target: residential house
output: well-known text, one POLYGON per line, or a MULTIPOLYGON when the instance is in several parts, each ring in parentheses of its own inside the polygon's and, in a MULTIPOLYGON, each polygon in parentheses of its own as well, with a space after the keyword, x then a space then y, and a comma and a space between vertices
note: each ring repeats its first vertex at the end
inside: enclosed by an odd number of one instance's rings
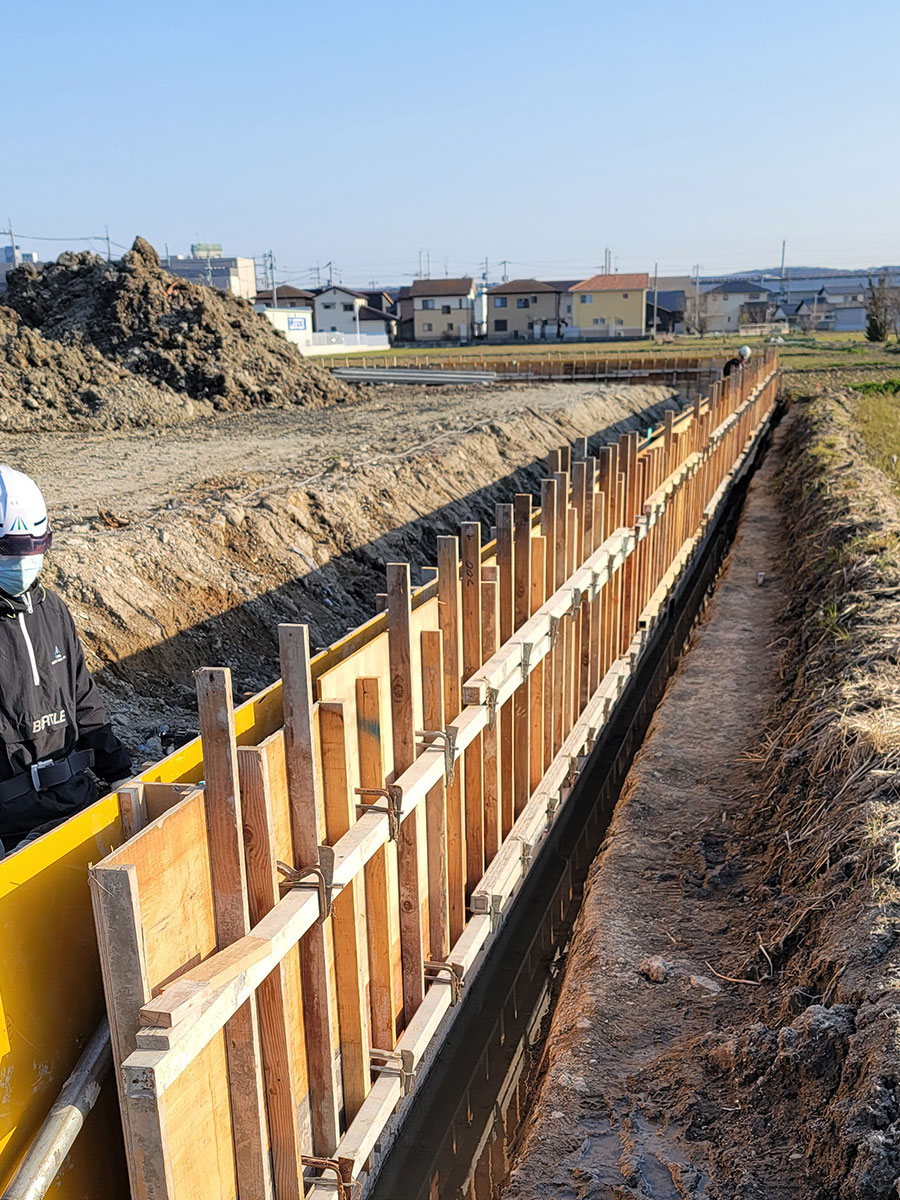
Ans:
POLYGON ((651 289, 647 294, 647 310, 646 319, 647 327, 652 333, 655 308, 656 316, 656 332, 672 334, 683 332, 686 301, 685 291, 680 289, 660 289, 654 305, 655 292, 651 289))
POLYGON ((287 284, 281 284, 274 289, 269 289, 258 292, 254 301, 254 307, 258 309, 273 308, 314 308, 315 295, 311 292, 300 289, 287 284))
POLYGON ((475 314, 474 310, 476 291, 474 280, 470 277, 459 278, 419 279, 413 283, 410 293, 413 303, 414 337, 416 341, 467 341, 473 339, 475 314))
POLYGON ((412 296, 412 287, 403 285, 395 294, 393 310, 397 318, 397 339, 401 342, 412 342, 415 336, 414 325, 414 304, 412 296))
POLYGON ((726 281, 702 293, 700 299, 700 321, 703 332, 737 333, 740 327, 742 306, 749 303, 770 302, 773 298, 769 289, 758 283, 742 279, 735 279, 726 281))
POLYGON ((396 318, 392 315, 369 305, 367 293, 337 285, 322 288, 315 296, 315 322, 317 332, 339 332, 345 334, 370 334, 394 336, 396 332, 396 318))
POLYGON ((560 320, 560 293, 552 284, 530 279, 505 282, 487 290, 487 338, 491 340, 539 340, 546 337, 555 338, 562 335, 560 320))
POLYGON ((587 338, 643 337, 646 329, 646 298, 649 286, 649 277, 646 273, 597 275, 572 286, 572 333, 566 335, 587 338))

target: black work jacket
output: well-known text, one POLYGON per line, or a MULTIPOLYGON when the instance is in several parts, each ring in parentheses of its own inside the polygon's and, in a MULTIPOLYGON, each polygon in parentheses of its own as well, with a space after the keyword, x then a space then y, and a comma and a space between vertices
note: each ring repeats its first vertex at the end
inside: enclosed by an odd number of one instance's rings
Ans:
MULTIPOLYGON (((94 771, 108 783, 126 776, 131 772, 130 757, 111 728, 105 706, 87 666, 71 615, 60 597, 36 582, 23 597, 10 598, 0 592, 0 783, 27 772, 32 764, 49 759, 59 761, 76 750, 94 750, 94 771)), ((93 800, 97 789, 83 773, 64 783, 38 793, 31 791, 5 803, 0 799, 0 838, 16 833, 24 834, 43 823, 69 815, 93 800)))

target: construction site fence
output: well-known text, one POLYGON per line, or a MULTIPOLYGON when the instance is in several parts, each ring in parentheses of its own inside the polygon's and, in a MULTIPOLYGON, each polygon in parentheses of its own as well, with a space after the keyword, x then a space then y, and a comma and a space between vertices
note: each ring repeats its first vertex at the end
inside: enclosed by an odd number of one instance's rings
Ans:
POLYGON ((551 454, 538 497, 523 493, 497 507, 493 531, 465 522, 458 537, 439 537, 428 583, 413 591, 408 563, 389 564, 382 613, 327 651, 312 658, 305 625, 280 627, 281 680, 235 713, 228 669, 208 667, 197 672, 200 739, 118 794, 126 841, 89 870, 132 1196, 145 1200, 218 1200, 353 1195, 397 1106, 415 1089, 417 1074, 471 980, 637 663, 647 637, 777 401, 777 354, 772 351, 642 437, 632 431, 590 453, 587 438, 551 454))
POLYGON ((617 380, 622 381, 673 384, 677 386, 701 386, 708 392, 721 373, 721 358, 673 356, 654 354, 639 356, 612 355, 600 356, 585 350, 514 354, 386 354, 370 357, 364 354, 333 356, 327 365, 333 367, 388 367, 399 370, 405 368, 456 371, 494 372, 498 380, 510 382, 535 380, 564 382, 617 380))

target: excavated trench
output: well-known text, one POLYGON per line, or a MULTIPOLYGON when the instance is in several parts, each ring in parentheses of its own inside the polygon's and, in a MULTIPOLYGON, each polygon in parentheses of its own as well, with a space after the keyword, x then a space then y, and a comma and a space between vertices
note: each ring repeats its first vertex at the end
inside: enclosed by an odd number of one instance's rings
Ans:
POLYGON ((736 489, 705 555, 682 585, 617 717, 576 786, 565 822, 555 828, 455 1023, 421 1083, 421 1093, 389 1143, 368 1193, 377 1200, 619 1200, 887 1200, 900 1194, 900 693, 896 670, 900 640, 900 509, 894 481, 868 462, 853 396, 837 394, 794 404, 747 489, 736 489))
MULTIPOLYGON (((618 1197, 621 1193, 580 1187, 578 1164, 571 1179, 562 1163, 566 1131, 576 1115, 566 1103, 544 1101, 548 1060, 559 1043, 560 996, 569 998, 577 1042, 587 1028, 581 1010, 583 992, 602 971, 589 951, 580 955, 572 945, 573 925, 590 923, 583 907, 586 881, 597 872, 597 855, 618 805, 633 761, 660 702, 671 710, 673 692, 697 652, 687 648, 711 626, 720 598, 713 597, 713 618, 702 617, 740 523, 750 474, 736 486, 710 535, 705 551, 681 582, 612 723, 601 738, 572 795, 566 816, 553 828, 449 1035, 432 1061, 416 1104, 381 1149, 384 1157, 367 1193, 375 1200, 457 1200, 492 1200, 503 1193, 513 1169, 510 1195, 560 1200, 571 1197, 618 1197), (527 1135, 533 1130, 545 1152, 530 1162, 527 1135)), ((655 942, 637 957, 630 947, 625 974, 603 998, 610 1010, 597 1018, 608 1021, 637 986, 636 964, 659 949, 655 942)), ((716 725, 715 700, 718 680, 729 678, 730 664, 722 664, 709 678, 710 703, 701 736, 716 725)), ((742 531, 726 565, 722 589, 730 586, 745 537, 742 531)), ((650 909, 657 902, 652 882, 637 869, 627 888, 647 890, 650 909)), ((600 1159, 610 1156, 615 1170, 616 1150, 597 1136, 591 1143, 600 1159)), ((689 761, 698 733, 684 725, 682 754, 689 761)), ((655 1190, 648 1180, 649 1190, 620 1195, 679 1195, 688 1193, 655 1190)), ((561 1069, 564 1089, 577 1096, 579 1085, 561 1069)), ((777 604, 771 584, 762 594, 770 607, 777 604)), ((602 927, 605 896, 597 894, 602 916, 592 916, 602 927)), ((681 797, 684 819, 690 824, 691 806, 681 797)), ((653 731, 640 755, 652 754, 653 731)), ((766 442, 758 445, 755 462, 766 453, 766 442)), ((612 905, 628 905, 618 896, 612 905)), ((640 1006, 633 1005, 640 1025, 640 1006)))

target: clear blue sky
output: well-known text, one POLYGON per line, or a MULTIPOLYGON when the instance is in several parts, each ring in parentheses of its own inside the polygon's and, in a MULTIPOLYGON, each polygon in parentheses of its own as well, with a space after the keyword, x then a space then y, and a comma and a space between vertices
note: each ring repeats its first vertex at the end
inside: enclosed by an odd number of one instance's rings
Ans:
MULTIPOLYGON (((419 250, 431 251, 432 274, 463 274, 508 258, 510 275, 579 276, 600 268, 607 244, 619 269, 687 273, 696 262, 708 273, 777 264, 784 236, 789 264, 860 266, 899 261, 900 162, 895 118, 900 107, 900 6, 893 0, 740 4, 635 0, 364 2, 145 0, 8 0, 3 6, 3 139, 0 216, 26 235, 69 237, 104 233, 125 245, 139 232, 161 249, 187 253, 191 240, 222 242, 228 252, 256 256, 273 249, 281 278, 308 282, 310 266, 333 258, 345 283, 398 282, 417 271, 419 250)), ((65 246, 22 239, 20 244, 49 258, 65 246)))

